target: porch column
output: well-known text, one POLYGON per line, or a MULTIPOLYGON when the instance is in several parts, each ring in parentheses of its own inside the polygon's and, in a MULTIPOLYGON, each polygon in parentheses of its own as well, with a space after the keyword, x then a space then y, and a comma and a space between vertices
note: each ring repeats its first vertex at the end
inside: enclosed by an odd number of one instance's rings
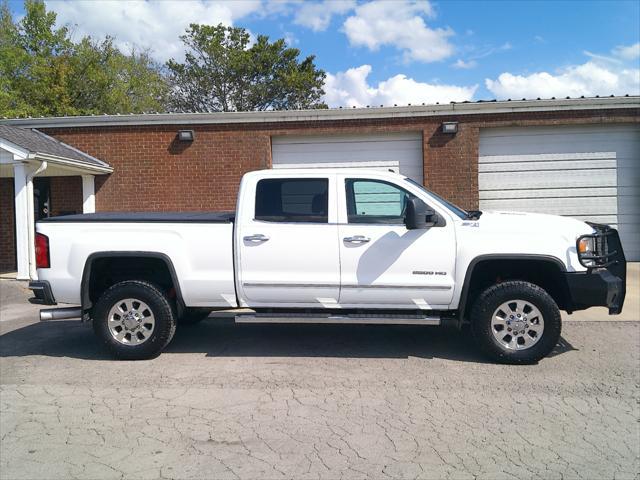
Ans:
POLYGON ((83 213, 95 213, 95 196, 94 175, 82 175, 83 206, 83 213))
POLYGON ((30 216, 29 211, 27 176, 29 172, 29 168, 27 164, 21 162, 14 165, 15 216, 16 248, 17 279, 22 280, 27 280, 30 278, 29 273, 29 228, 34 228, 29 223, 30 216))

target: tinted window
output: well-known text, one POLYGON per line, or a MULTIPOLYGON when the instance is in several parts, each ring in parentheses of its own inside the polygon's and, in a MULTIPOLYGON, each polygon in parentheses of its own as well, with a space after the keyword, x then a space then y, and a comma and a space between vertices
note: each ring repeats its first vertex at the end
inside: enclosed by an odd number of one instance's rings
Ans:
POLYGON ((403 223, 407 197, 411 194, 385 181, 346 179, 346 186, 348 217, 349 223, 376 223, 399 224, 403 223))
POLYGON ((278 222, 328 222, 328 179, 288 179, 270 179, 260 180, 257 184, 256 191, 255 220, 278 222))

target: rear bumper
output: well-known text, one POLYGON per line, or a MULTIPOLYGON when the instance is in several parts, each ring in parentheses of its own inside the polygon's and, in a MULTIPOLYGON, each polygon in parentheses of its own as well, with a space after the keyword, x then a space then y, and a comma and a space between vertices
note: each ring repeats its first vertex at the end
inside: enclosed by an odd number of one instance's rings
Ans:
POLYGON ((29 283, 29 289, 31 289, 35 297, 30 298, 29 302, 33 304, 48 305, 56 305, 57 303, 54 297, 52 292, 51 287, 48 281, 33 281, 29 283))
POLYGON ((618 314, 622 312, 626 290, 626 274, 621 278, 615 275, 610 271, 606 269, 602 269, 589 272, 577 273, 565 273, 565 276, 572 302, 572 311, 583 310, 595 306, 601 306, 608 307, 610 314, 618 314))

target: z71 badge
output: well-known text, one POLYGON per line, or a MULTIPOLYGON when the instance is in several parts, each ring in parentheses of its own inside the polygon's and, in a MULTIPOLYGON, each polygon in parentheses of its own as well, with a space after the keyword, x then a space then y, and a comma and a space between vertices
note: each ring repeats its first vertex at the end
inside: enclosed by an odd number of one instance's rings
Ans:
POLYGON ((413 271, 412 273, 415 275, 446 275, 446 272, 436 271, 413 271))

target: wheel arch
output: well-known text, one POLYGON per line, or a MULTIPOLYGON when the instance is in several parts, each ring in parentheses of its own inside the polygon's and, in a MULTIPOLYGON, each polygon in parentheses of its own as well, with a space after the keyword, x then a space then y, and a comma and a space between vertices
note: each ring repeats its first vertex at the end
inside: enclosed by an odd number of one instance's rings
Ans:
POLYGON ((482 273, 493 273, 498 271, 506 265, 510 265, 508 276, 503 280, 510 280, 515 279, 529 281, 548 291, 561 309, 565 309, 570 312, 572 307, 569 289, 563 274, 567 271, 563 262, 558 258, 550 255, 534 254, 486 254, 474 258, 469 264, 465 275, 458 308, 458 320, 462 325, 472 304, 483 285, 482 273), (553 277, 545 281, 533 281, 536 276, 522 271, 523 266, 534 266, 541 267, 542 271, 553 272, 553 277), (549 288, 552 284, 554 288, 549 288))
POLYGON ((92 276, 94 272, 94 267, 99 260, 110 259, 116 260, 121 258, 129 261, 137 259, 154 260, 163 264, 167 271, 176 295, 176 305, 179 311, 182 311, 185 307, 180 285, 174 265, 169 256, 160 252, 138 251, 103 251, 90 254, 87 258, 84 265, 81 283, 81 303, 82 311, 85 312, 93 307, 94 302, 91 296, 92 276))

